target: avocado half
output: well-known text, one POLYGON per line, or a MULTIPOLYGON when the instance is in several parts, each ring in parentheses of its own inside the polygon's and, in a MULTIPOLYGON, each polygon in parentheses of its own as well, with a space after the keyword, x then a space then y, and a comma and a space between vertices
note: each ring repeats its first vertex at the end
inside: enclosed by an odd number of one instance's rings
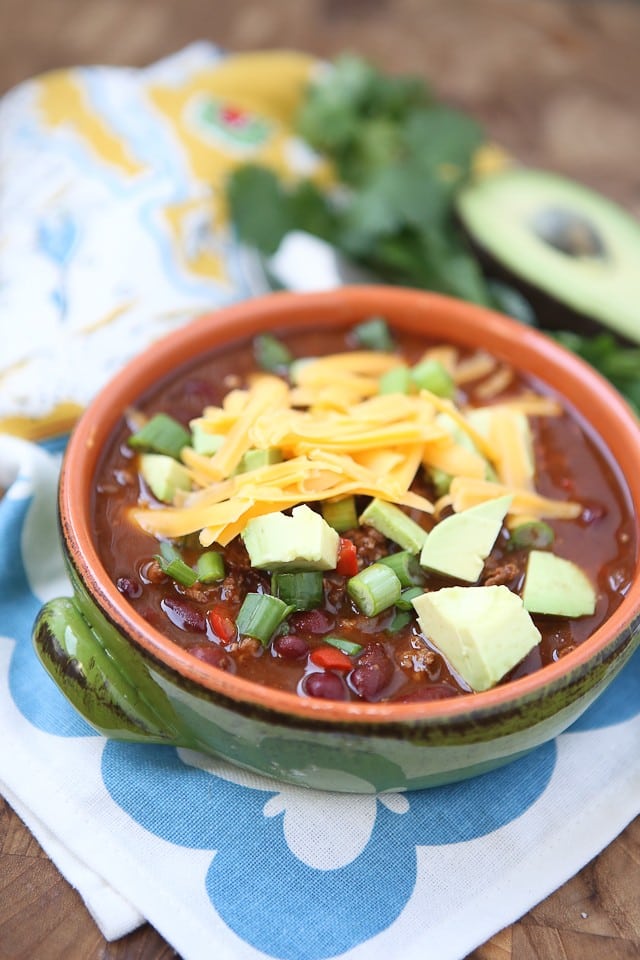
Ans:
POLYGON ((608 329, 624 341, 640 343, 640 223, 618 205, 594 191, 553 173, 514 167, 476 180, 462 190, 458 198, 458 215, 487 276, 512 286, 530 302, 541 328, 574 330, 588 334, 608 329))

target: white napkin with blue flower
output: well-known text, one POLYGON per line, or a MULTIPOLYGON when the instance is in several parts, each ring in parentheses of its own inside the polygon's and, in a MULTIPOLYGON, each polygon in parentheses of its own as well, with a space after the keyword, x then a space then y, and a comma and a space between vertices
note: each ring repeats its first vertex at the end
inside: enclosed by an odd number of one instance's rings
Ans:
MULTIPOLYGON (((14 353, 0 384, 0 488, 5 490, 0 509, 0 789, 82 897, 106 939, 115 939, 148 920, 185 960, 209 960, 213 943, 217 957, 233 960, 321 960, 338 955, 353 960, 394 956, 457 960, 529 910, 601 851, 640 811, 640 651, 603 695, 567 733, 505 768, 462 783, 414 793, 336 795, 304 790, 247 773, 211 757, 167 747, 119 743, 100 737, 73 711, 38 663, 29 635, 37 610, 46 599, 69 592, 57 534, 55 491, 64 439, 39 444, 15 434, 39 416, 44 423, 61 402, 81 406, 109 371, 125 360, 119 334, 131 334, 125 350, 134 350, 201 307, 248 294, 239 254, 226 234, 213 254, 195 185, 183 190, 178 221, 202 246, 164 282, 173 289, 163 322, 148 329, 154 307, 143 302, 151 273, 167 264, 175 225, 168 227, 180 167, 175 141, 156 138, 155 171, 134 169, 141 132, 115 109, 130 95, 149 135, 155 121, 168 134, 156 111, 178 101, 185 86, 217 64, 217 51, 199 45, 147 72, 103 70, 58 78, 61 90, 83 90, 104 123, 96 128, 85 113, 75 132, 66 128, 46 146, 28 109, 18 124, 15 103, 28 107, 38 91, 21 89, 0 119, 4 157, 47 151, 54 173, 78 162, 77 179, 66 186, 66 213, 36 178, 30 197, 32 231, 11 233, 12 283, 0 291, 0 332, 14 353), (93 255, 101 252, 91 225, 91 212, 107 217, 122 228, 132 216, 145 260, 103 257, 95 299, 85 293, 95 276, 93 255), (100 335, 85 367, 92 370, 72 397, 54 391, 83 337, 97 323, 100 335), (81 137, 134 167, 127 183, 99 166, 81 137), (38 397, 29 395, 30 376, 37 381, 48 357, 51 376, 38 397), (150 76, 165 91, 153 108, 146 100, 150 76), (66 329, 69 355, 50 349, 61 329, 66 329), (47 208, 46 227, 36 229, 38 211, 47 208), (34 319, 34 307, 46 300, 48 311, 34 319), (80 216, 82 194, 94 201, 80 216)), ((218 104, 214 134, 235 150, 240 116, 243 154, 265 145, 259 119, 218 104)), ((21 178, 12 160, 14 176, 0 203, 10 210, 19 202, 21 178)), ((55 120, 55 100, 49 100, 49 121, 55 120)))

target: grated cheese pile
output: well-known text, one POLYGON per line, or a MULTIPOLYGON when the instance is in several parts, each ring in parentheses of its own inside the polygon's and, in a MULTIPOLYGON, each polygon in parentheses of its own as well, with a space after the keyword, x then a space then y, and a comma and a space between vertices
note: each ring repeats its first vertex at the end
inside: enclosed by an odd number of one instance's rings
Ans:
MULTIPOLYGON (((509 493, 513 496, 510 516, 574 518, 582 511, 578 503, 548 499, 534 491, 535 472, 527 416, 555 416, 562 412, 556 401, 531 393, 468 411, 428 391, 385 394, 379 392, 380 376, 403 363, 397 354, 360 350, 295 362, 292 385, 272 374, 254 374, 245 389, 231 389, 219 407, 207 407, 191 426, 220 438, 219 448, 211 457, 186 446, 180 455, 192 481, 192 491, 177 491, 172 505, 135 508, 134 520, 153 535, 175 538, 199 531, 201 545, 228 544, 250 519, 302 503, 365 494, 431 514, 450 504, 456 512, 509 493), (452 476, 448 493, 434 503, 409 488, 421 466, 452 476), (254 450, 277 450, 281 461, 238 472, 245 453, 254 450)), ((448 370, 457 386, 480 380, 487 399, 505 387, 510 371, 483 352, 461 359, 454 348, 444 347, 427 351, 425 358, 437 359, 448 370)))

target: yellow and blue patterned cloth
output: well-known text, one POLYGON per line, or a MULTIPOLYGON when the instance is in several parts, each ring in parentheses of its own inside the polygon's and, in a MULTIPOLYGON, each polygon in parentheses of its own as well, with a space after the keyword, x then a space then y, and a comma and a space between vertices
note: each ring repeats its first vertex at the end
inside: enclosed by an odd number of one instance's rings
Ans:
POLYGON ((420 960, 458 960, 562 884, 604 847, 640 812, 640 652, 603 696, 568 732, 511 765, 468 782, 415 793, 331 795, 284 785, 186 750, 119 743, 101 738, 72 710, 36 660, 29 633, 38 608, 48 598, 69 592, 57 536, 55 491, 64 429, 114 369, 156 337, 201 311, 251 294, 247 265, 224 216, 221 185, 228 168, 242 158, 259 156, 291 171, 316 162, 290 134, 287 121, 314 63, 296 54, 265 54, 221 60, 217 51, 201 44, 144 71, 84 67, 35 80, 12 92, 1 105, 0 281, 0 488, 6 490, 0 509, 0 789, 81 895, 106 938, 116 939, 148 919, 185 960, 265 960, 416 958, 420 960))
POLYGON ((250 262, 229 228, 225 203, 225 178, 240 161, 253 160, 269 165, 285 176, 321 167, 316 158, 291 132, 291 117, 316 62, 303 54, 280 52, 225 57, 203 43, 144 70, 87 67, 57 71, 29 81, 8 94, 0 104, 0 429, 34 439, 62 433, 111 374, 152 341, 200 313, 242 298, 255 291, 250 262))

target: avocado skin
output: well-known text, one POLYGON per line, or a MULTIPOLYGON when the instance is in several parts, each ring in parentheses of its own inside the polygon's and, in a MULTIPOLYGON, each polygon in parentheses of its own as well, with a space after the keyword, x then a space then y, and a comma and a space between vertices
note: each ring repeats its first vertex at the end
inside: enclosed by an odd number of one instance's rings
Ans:
POLYGON ((620 344, 630 346, 637 346, 637 342, 623 335, 617 330, 583 312, 578 311, 554 297, 540 287, 524 279, 500 262, 473 237, 459 217, 458 219, 461 230, 487 281, 496 281, 510 287, 518 292, 530 305, 536 317, 538 326, 543 330, 552 331, 571 331, 587 336, 593 336, 607 332, 613 335, 620 344))
MULTIPOLYGON (((640 222, 622 207, 586 185, 553 172, 512 164, 499 171, 479 176, 462 188, 456 199, 456 219, 461 232, 486 279, 509 287, 525 300, 535 315, 536 326, 549 331, 570 331, 587 336, 610 333, 623 345, 640 344, 640 316, 636 310, 640 298, 640 222)), ((513 313, 496 297, 498 309, 513 313)))

